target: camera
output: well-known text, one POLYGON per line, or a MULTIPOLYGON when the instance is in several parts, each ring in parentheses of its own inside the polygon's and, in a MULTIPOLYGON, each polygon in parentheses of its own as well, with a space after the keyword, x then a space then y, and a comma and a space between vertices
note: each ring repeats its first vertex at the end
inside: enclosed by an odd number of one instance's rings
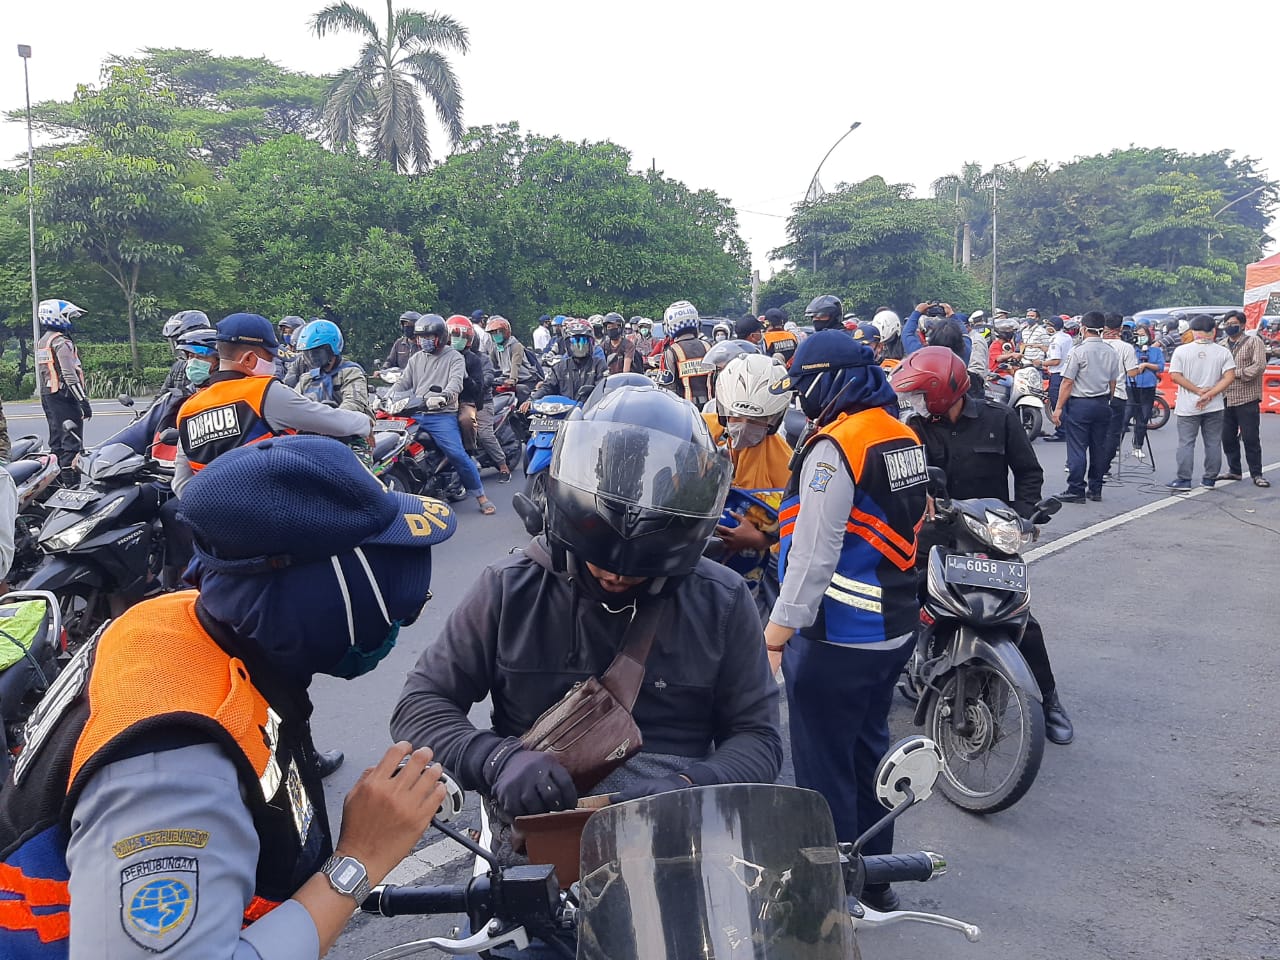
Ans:
POLYGON ((940 301, 934 300, 930 301, 924 315, 928 317, 941 318, 945 318, 946 312, 940 301))

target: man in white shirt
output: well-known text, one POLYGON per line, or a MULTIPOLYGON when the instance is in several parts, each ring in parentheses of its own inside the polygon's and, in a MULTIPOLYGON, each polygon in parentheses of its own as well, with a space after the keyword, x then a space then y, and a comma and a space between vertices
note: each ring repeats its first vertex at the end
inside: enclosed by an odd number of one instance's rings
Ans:
POLYGON ((1052 336, 1052 330, 1042 321, 1038 310, 1031 308, 1026 311, 1024 319, 1024 324, 1022 349, 1023 357, 1030 362, 1038 369, 1042 369, 1047 356, 1052 336))
POLYGON ((1107 436, 1107 470, 1108 474, 1120 447, 1123 433, 1124 415, 1128 400, 1128 385, 1130 380, 1137 375, 1138 362, 1135 347, 1122 338, 1123 318, 1117 314, 1108 314, 1102 339, 1116 352, 1120 362, 1120 372, 1110 402, 1110 418, 1107 436))
POLYGON ((546 350, 550 343, 552 338, 551 333, 551 316, 544 314, 539 319, 538 325, 534 330, 532 336, 532 341, 535 352, 539 354, 546 350))
MULTIPOLYGON (((1053 331, 1043 369, 1049 374, 1049 388, 1050 410, 1056 408, 1062 381, 1062 368, 1075 343, 1072 336, 1064 331, 1064 323, 1060 316, 1051 316, 1048 322, 1053 331)), ((1066 433, 1060 426, 1054 434, 1044 438, 1049 442, 1066 442, 1066 433)))
POLYGON ((1225 403, 1222 395, 1234 380, 1236 365, 1230 350, 1214 342, 1215 328, 1212 318, 1198 314, 1189 322, 1194 341, 1180 346, 1174 351, 1169 367, 1171 378, 1179 387, 1174 411, 1178 426, 1177 477, 1166 485, 1173 490, 1190 490, 1196 435, 1202 432, 1205 449, 1201 486, 1212 488, 1220 472, 1223 453, 1221 441, 1225 403))

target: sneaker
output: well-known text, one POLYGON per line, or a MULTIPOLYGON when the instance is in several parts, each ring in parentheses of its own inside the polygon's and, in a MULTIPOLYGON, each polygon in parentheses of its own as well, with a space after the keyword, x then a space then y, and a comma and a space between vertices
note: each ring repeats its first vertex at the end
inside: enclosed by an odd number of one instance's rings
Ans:
POLYGON ((1205 488, 1211 489, 1215 487, 1215 480, 1202 480, 1201 486, 1205 488))
POLYGON ((1086 497, 1084 493, 1074 493, 1070 491, 1065 491, 1056 495, 1056 499, 1064 503, 1077 503, 1082 504, 1086 502, 1086 497))
POLYGON ((1190 480, 1184 480, 1176 479, 1167 483, 1166 487, 1171 490, 1179 490, 1183 491, 1192 489, 1190 480))
POLYGON ((1146 454, 1144 450, 1140 448, 1134 447, 1131 452, 1133 457, 1137 459, 1141 460, 1146 458, 1146 454))
POLYGON ((499 483, 509 483, 512 479, 512 475, 510 471, 500 471, 496 481, 499 483))

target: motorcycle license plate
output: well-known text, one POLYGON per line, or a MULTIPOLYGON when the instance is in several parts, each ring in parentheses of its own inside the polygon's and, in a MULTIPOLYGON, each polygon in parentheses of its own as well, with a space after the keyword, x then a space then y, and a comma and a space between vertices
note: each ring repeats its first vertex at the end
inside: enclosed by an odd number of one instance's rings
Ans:
POLYGON ((47 500, 47 505, 52 508, 60 508, 74 510, 82 510, 99 499, 100 494, 93 491, 67 490, 58 490, 47 500))
POLYGON ((1026 592, 1028 588, 1027 567, 1026 563, 982 558, 962 554, 945 557, 944 578, 947 582, 1013 592, 1026 592))
POLYGON ((529 430, 534 433, 543 432, 557 432, 562 422, 563 421, 543 416, 537 416, 531 420, 529 430))

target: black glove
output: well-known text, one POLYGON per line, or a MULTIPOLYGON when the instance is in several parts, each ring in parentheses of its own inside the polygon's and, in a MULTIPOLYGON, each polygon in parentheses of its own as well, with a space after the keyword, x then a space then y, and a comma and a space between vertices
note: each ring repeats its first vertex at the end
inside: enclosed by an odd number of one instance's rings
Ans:
POLYGON ((91 419, 93 415, 93 411, 91 405, 88 400, 82 400, 80 403, 80 408, 84 419, 87 420, 91 419))
POLYGON ((508 739, 497 747, 485 762, 484 777, 489 786, 492 799, 512 818, 576 808, 578 795, 571 777, 566 769, 556 760, 546 753, 529 750, 520 745, 518 740, 508 739))
POLYGON ((692 783, 682 775, 673 774, 665 777, 643 779, 633 783, 616 793, 610 795, 610 803, 621 803, 658 794, 691 787, 692 783))

